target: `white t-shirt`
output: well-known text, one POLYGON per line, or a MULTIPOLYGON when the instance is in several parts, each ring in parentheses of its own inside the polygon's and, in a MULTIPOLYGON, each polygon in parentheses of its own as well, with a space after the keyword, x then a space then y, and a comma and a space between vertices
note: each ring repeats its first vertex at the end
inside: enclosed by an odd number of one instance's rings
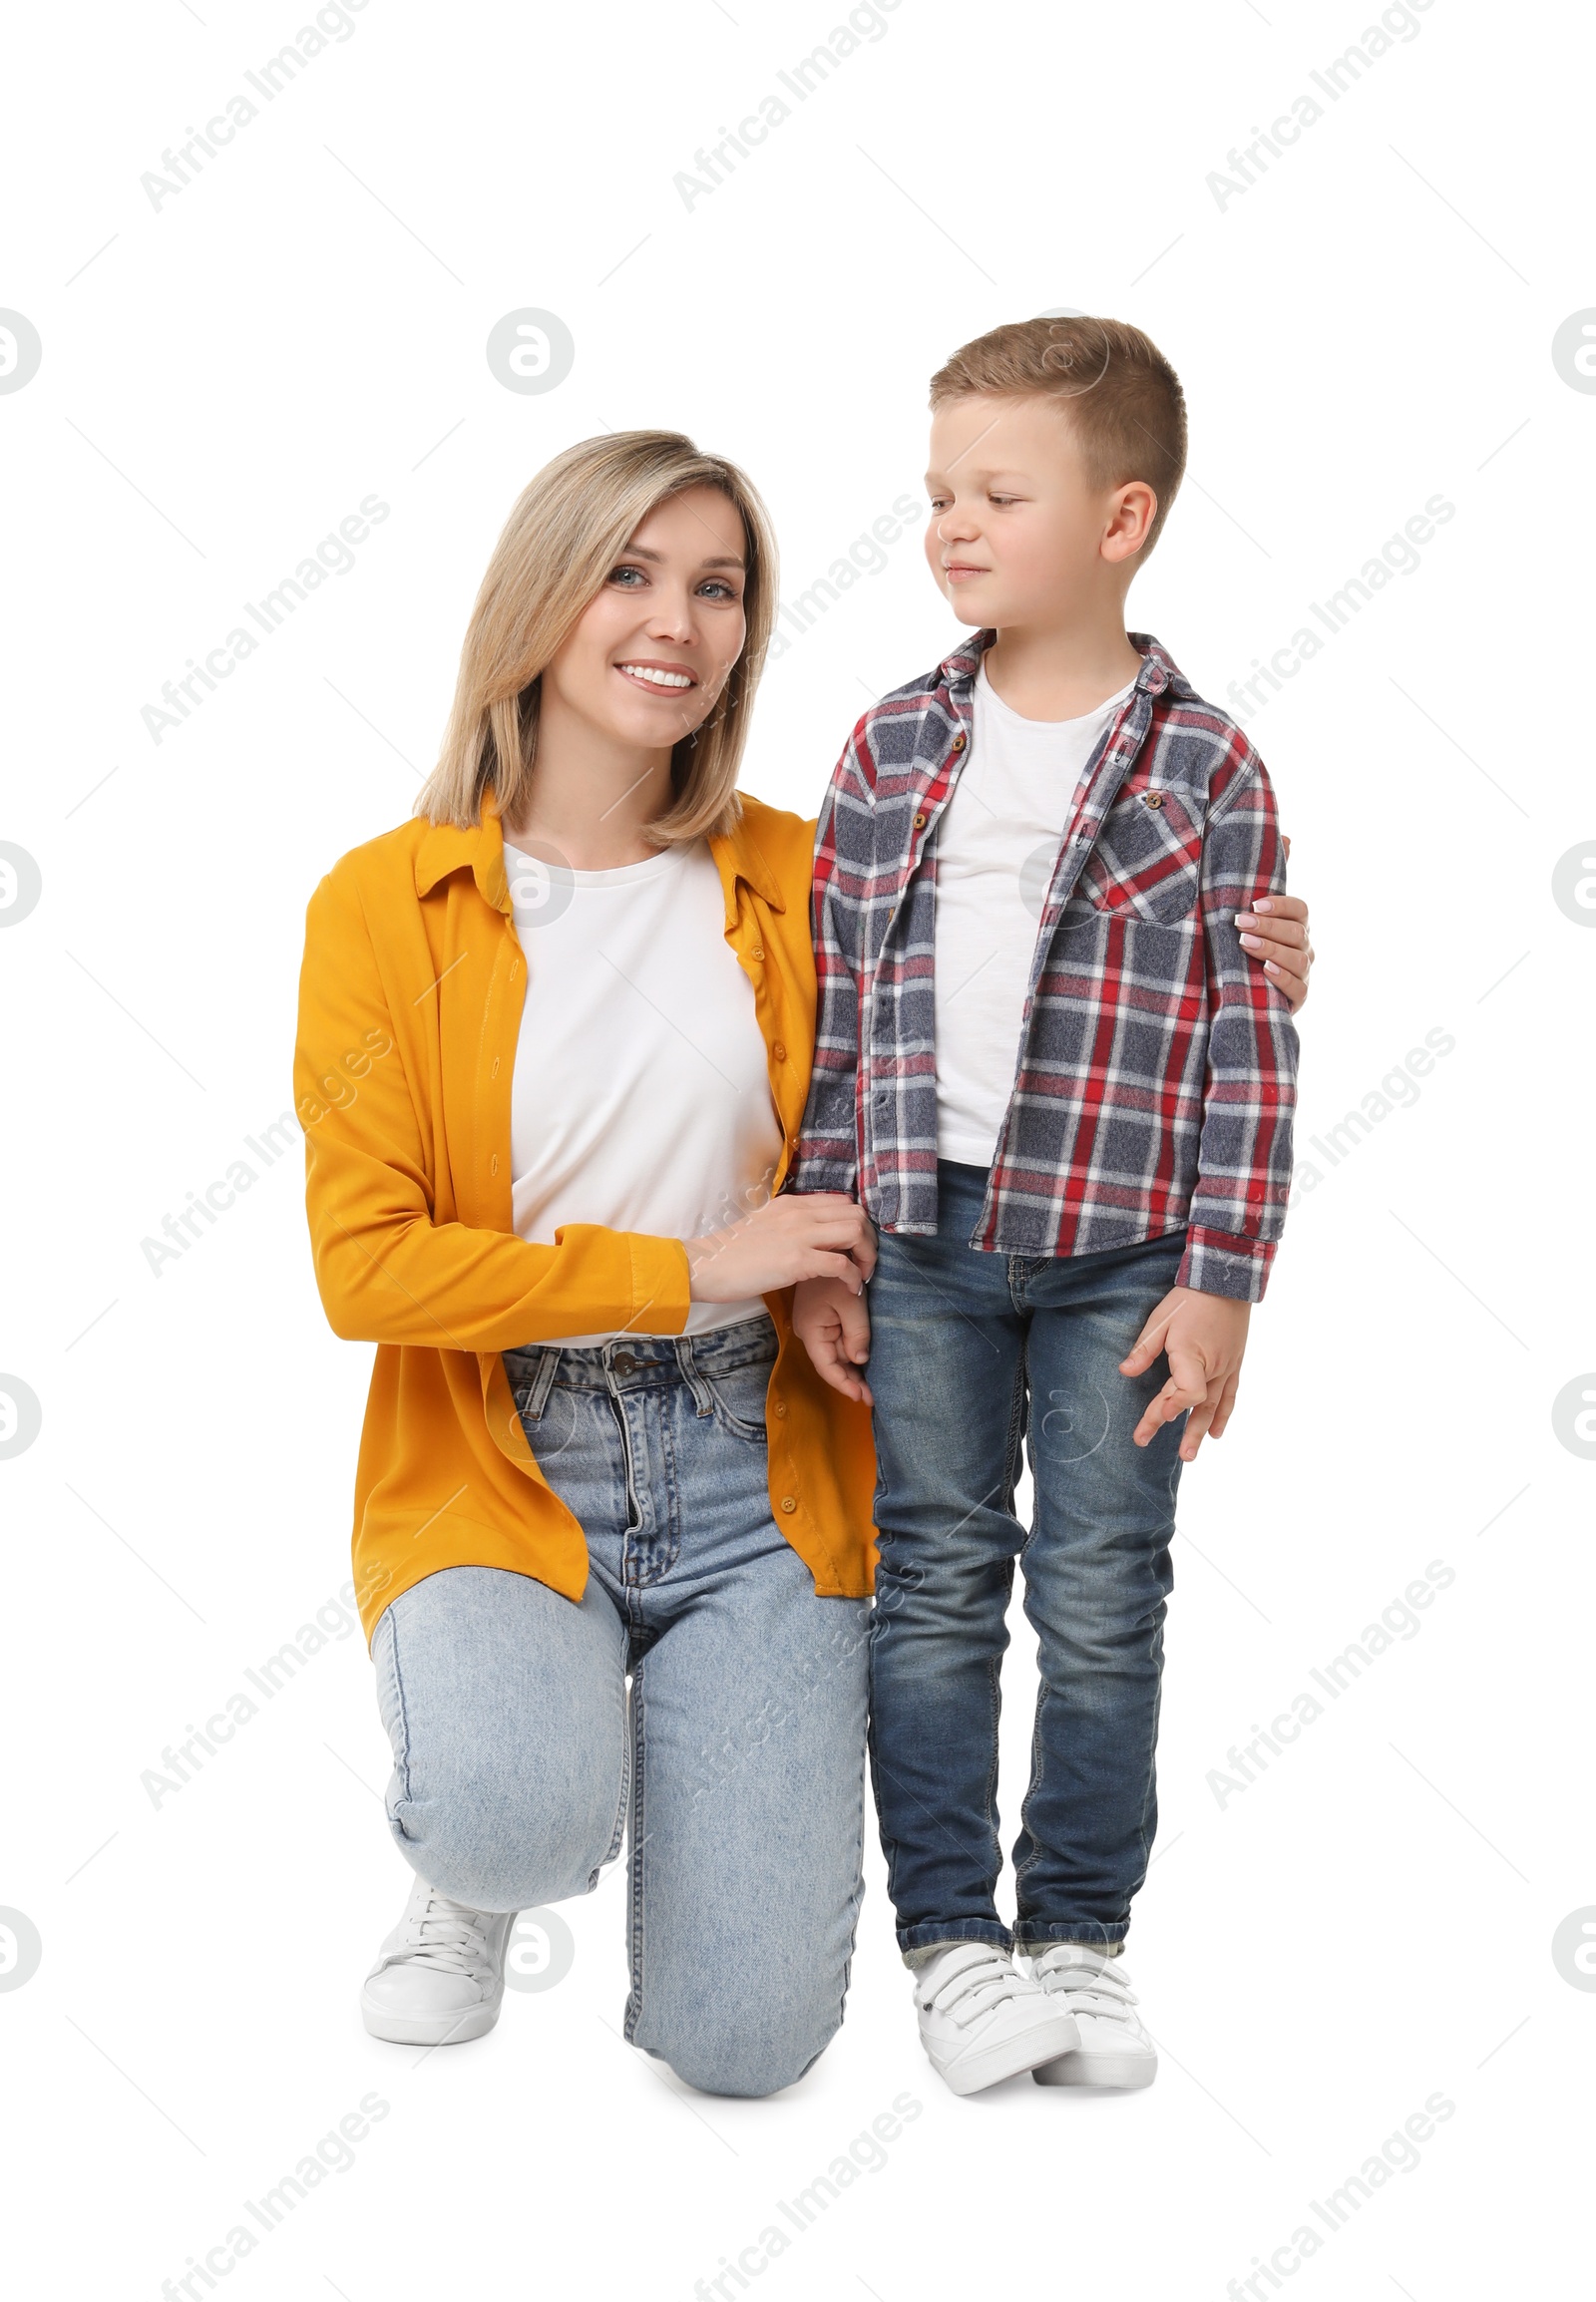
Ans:
POLYGON ((975 683, 973 742, 937 831, 935 1001, 939 1157, 990 1166, 1009 1103, 1017 1061, 1021 1020, 1040 917, 1068 813, 1085 764, 1134 681, 1084 716, 1060 722, 1022 718, 998 696, 983 665, 975 683))
MULTIPOLYGON (((784 1142, 769 1087, 767 1053, 750 982, 725 939, 720 876, 705 842, 699 841, 620 869, 556 874, 506 843, 505 864, 528 979, 512 1084, 511 1136, 513 1217, 516 1233, 531 1242, 552 1244, 558 1225, 580 1223, 687 1240, 718 1228, 767 1199, 784 1142)), ((765 1307, 758 1301, 691 1305, 684 1333, 698 1333, 756 1315, 765 1307)), ((585 1345, 607 1342, 615 1331, 550 1340, 585 1345)))

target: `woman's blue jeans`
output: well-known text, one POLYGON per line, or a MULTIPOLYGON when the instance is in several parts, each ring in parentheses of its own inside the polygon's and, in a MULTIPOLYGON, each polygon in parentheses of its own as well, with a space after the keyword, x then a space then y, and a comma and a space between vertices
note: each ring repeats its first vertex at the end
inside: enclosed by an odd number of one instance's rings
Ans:
POLYGON ((381 1710, 395 1755, 387 1808, 395 1841, 418 1872, 448 1896, 485 1911, 531 1908, 590 1891, 629 1835, 631 1985, 625 2035, 704 2092, 761 2096, 798 2080, 839 2029, 861 1896, 868 1602, 816 1597, 812 1575, 770 1516, 764 1414, 776 1331, 765 1316, 693 1339, 632 1338, 598 1348, 530 1347, 504 1356, 534 1455, 587 1534, 592 1576, 580 1605, 525 1575, 477 1566, 444 1569, 404 1592, 381 1616, 373 1642, 381 1710))
POLYGON ((1117 1371, 1150 1313, 1175 1282, 1185 1235, 1076 1258, 1020 1258, 970 1248, 986 1193, 986 1169, 939 1163, 940 1232, 933 1238, 883 1236, 870 1295, 880 1553, 871 1643, 873 1776, 902 1950, 967 1939, 1034 1949, 1059 1940, 1108 1947, 1122 1941, 1156 1827, 1154 1754, 1182 1417, 1142 1450, 1130 1432, 1168 1375, 1164 1358, 1134 1380, 1117 1371), (997 1800, 1000 1664, 1016 1556, 1040 1656, 1030 1777, 1014 1851, 1016 1926, 1000 1921, 995 1899, 1002 1861, 997 1800), (1029 1535, 1013 1513, 1026 1434, 1036 1495, 1029 1535))

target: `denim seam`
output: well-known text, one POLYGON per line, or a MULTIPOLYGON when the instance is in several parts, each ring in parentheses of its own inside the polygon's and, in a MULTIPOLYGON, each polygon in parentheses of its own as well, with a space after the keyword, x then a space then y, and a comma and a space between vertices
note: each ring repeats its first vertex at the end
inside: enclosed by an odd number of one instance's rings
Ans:
POLYGON ((1147 1779, 1138 1830, 1142 1862, 1141 1876, 1132 1892, 1138 1891, 1145 1878, 1150 1860, 1152 1839, 1156 1829, 1156 1752, 1163 1689, 1163 1630, 1161 1622, 1154 1632, 1152 1661, 1154 1669, 1152 1718, 1150 1725, 1147 1779))
POLYGON ((678 1561, 681 1545, 681 1483, 671 1431, 671 1416, 662 1410, 658 1418, 661 1471, 660 1483, 665 1497, 666 1509, 664 1525, 656 1531, 663 1538, 665 1556, 654 1580, 670 1573, 678 1561))
POLYGON ((1088 1947, 1123 1946, 1128 1934, 1128 1920, 1115 1928, 1111 1923, 1092 1920, 1047 1922, 1016 1922, 1014 1947, 1027 1955, 1035 1949, 1062 1942, 1083 1944, 1088 1947))
MULTIPOLYGON (((897 1909, 899 1903, 898 1884, 898 1864, 901 1841, 890 1831, 883 1796, 883 1773, 889 1771, 880 1757, 876 1727, 875 1702, 872 1696, 867 1715, 867 1747, 869 1752, 871 1779, 880 1840, 888 1872, 889 1896, 897 1909)), ((877 1613, 873 1609, 872 1620, 874 1625, 877 1613)))
MULTIPOLYGON (((749 1443, 764 1445, 768 1443, 767 1419, 763 1416, 757 1423, 746 1421, 734 1414, 726 1400, 721 1386, 725 1376, 757 1369, 765 1371, 767 1399, 770 1375, 775 1365, 775 1352, 745 1357, 738 1364, 721 1369, 698 1365, 693 1339, 683 1339, 686 1360, 684 1370, 695 1399, 708 1399, 707 1412, 733 1435, 749 1443)), ((701 1402, 699 1413, 707 1411, 701 1402)))
POLYGON ((606 1391, 618 1431, 622 1470, 622 1480, 626 1503, 626 1522, 623 1529, 622 1552, 623 1563, 631 1535, 642 1531, 641 1507, 635 1483, 630 1428, 623 1401, 615 1390, 609 1387, 606 1391))
POLYGON ((1012 1949, 1014 1940, 1013 1933, 998 1920, 970 1919, 951 1922, 924 1922, 911 1927, 897 1929, 900 1951, 964 1942, 992 1943, 1005 1949, 1012 1949))
MULTIPOLYGON (((1027 1352, 1023 1342, 1017 1358, 1004 1456, 1005 1506, 1009 1516, 1013 1516, 1018 1479, 1022 1468, 1022 1446, 1027 1424, 1027 1352)), ((1032 1530, 1028 1531, 1021 1552, 1027 1547, 1034 1524, 1033 1510, 1032 1530)), ((1025 1339, 1028 1343, 1028 1326, 1025 1339)))
MULTIPOLYGON (((1039 1680, 1032 1728, 1029 1777, 1026 1790, 1021 1800, 1019 1814, 1022 1833, 1029 1841, 1030 1851, 1022 1861, 1015 1861, 1015 1879, 1016 1899, 1022 1906, 1024 1885, 1041 1851, 1036 1833, 1030 1829, 1029 1811, 1039 1783, 1043 1745, 1042 1723, 1049 1692, 1044 1675, 1039 1680)), ((1016 1929, 1021 1921, 1021 1912, 1016 1908, 1016 1929)))
POLYGON ((643 1865, 647 1834, 645 1822, 645 1704, 644 1693, 645 1659, 637 1660, 632 1676, 630 1907, 630 1986, 622 2033, 628 2043, 633 2043, 642 2017, 644 1888, 643 1865))
POLYGON ((410 1776, 410 1740, 408 1716, 398 1658, 397 1623, 394 1608, 391 1604, 384 1617, 388 1624, 388 1668, 394 1694, 399 1730, 398 1745, 395 1752, 395 1771, 402 1784, 402 1804, 412 1803, 412 1788, 410 1776))
MULTIPOLYGON (((997 1807, 997 1794, 999 1770, 1000 1698, 1000 1679, 1001 1655, 996 1655, 988 1663, 991 1709, 991 1742, 992 1756, 984 1801, 993 1860, 987 1894, 995 1901, 997 1884, 1001 1875, 1002 1853, 1000 1830, 997 1807)), ((1012 1586, 1010 1573, 1009 1592, 1012 1586)))
POLYGON ((860 1913, 865 1892, 863 1857, 865 1833, 865 1749, 862 1743, 859 1752, 859 1766, 855 1804, 856 1826, 854 1837, 854 1883, 847 1910, 848 1929, 847 1946, 843 1960, 836 2024, 830 2035, 798 2076, 805 2076, 843 2025, 860 1913))
POLYGON ((768 1430, 764 1422, 757 1425, 745 1422, 731 1412, 716 1384, 711 1381, 712 1412, 717 1422, 731 1434, 743 1442, 763 1446, 768 1445, 768 1430))
POLYGON ((596 1888, 602 1872, 618 1855, 622 1843, 632 1780, 632 1751, 624 1673, 622 1671, 619 1692, 619 1702, 621 1713, 621 1744, 622 1758, 615 1815, 610 1839, 606 1851, 589 1878, 589 1892, 596 1888))

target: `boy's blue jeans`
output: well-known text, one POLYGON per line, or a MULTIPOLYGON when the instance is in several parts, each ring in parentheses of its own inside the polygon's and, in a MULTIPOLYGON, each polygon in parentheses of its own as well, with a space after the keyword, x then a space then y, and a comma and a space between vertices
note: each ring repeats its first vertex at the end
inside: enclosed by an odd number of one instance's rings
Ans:
POLYGON ((1175 1282, 1185 1235, 1075 1258, 1013 1258, 969 1247, 986 1194, 986 1169, 940 1161, 937 1237, 883 1237, 870 1295, 880 1559, 871 1640, 873 1777, 902 1950, 967 1939, 1036 1950, 1056 1941, 1118 1946, 1155 1831, 1154 1751, 1182 1416, 1138 1449, 1130 1433, 1169 1373, 1164 1357, 1134 1380, 1117 1371, 1150 1313, 1175 1282), (1002 1862, 997 1801, 1000 1665, 1015 1556, 1025 1581, 1025 1611, 1038 1637, 1040 1674, 1029 1784, 1014 1848, 1017 1924, 1005 1926, 994 1901, 1002 1862), (1014 1490, 1027 1431, 1036 1498, 1029 1537, 1014 1516, 1014 1490))

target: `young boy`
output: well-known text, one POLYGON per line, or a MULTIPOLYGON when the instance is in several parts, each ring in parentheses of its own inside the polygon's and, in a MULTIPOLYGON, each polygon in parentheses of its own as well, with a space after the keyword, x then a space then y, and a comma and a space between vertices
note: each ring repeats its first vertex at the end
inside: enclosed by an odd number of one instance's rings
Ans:
POLYGON ((978 631, 936 668, 865 713, 838 765, 819 825, 814 899, 820 993, 815 1066, 794 1187, 855 1193, 882 1235, 868 1313, 832 1281, 801 1286, 793 1322, 825 1379, 875 1405, 880 1560, 872 1635, 872 1765, 892 1893, 928 2055, 959 2095, 1030 2069, 1040 2084, 1145 2086, 1157 2064, 1118 1959, 1155 1830, 1154 1751, 1176 1481, 1206 1434, 1223 1432, 1286 1207, 1297 1040, 1286 995, 1243 952, 1237 917, 1285 884, 1273 793, 1260 761, 1232 719, 1199 698, 1157 640, 1124 629, 1125 592, 1167 517, 1185 466, 1184 396, 1170 364, 1134 326, 1081 316, 1001 326, 958 351, 933 380, 928 562, 955 614, 978 631), (1016 1555, 1041 1668, 1030 1780, 1015 1848, 1016 1927, 997 1915, 998 1675, 1016 1555), (1013 1516, 1022 1439, 1028 1431, 1035 1500, 1029 1535, 1013 1516))

